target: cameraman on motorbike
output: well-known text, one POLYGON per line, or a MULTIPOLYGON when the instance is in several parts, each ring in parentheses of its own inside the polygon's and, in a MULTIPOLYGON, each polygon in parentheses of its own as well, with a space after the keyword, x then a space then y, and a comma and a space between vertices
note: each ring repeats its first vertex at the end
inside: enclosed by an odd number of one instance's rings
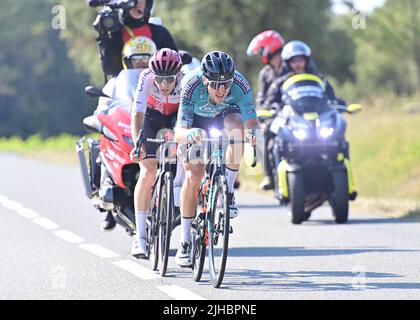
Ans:
MULTIPOLYGON (((108 97, 101 97, 99 101, 93 117, 88 118, 83 122, 90 121, 95 121, 95 117, 100 114, 107 113, 114 107, 125 108, 130 112, 130 107, 134 98, 135 91, 140 73, 144 69, 148 67, 148 62, 153 53, 157 49, 154 43, 151 39, 144 37, 139 37, 130 40, 126 43, 123 49, 122 64, 124 68, 117 77, 114 77, 109 80, 102 90, 108 97)), ((101 175, 99 195, 101 202, 113 202, 112 191, 113 183, 105 166, 101 163, 101 175)), ((101 225, 102 230, 109 231, 113 229, 116 225, 112 213, 108 212, 105 219, 101 225)), ((103 208, 99 211, 105 211, 103 208)))
POLYGON ((121 9, 112 9, 106 8, 102 10, 94 24, 95 28, 99 33, 97 40, 99 44, 102 68, 105 75, 117 75, 123 68, 120 58, 123 47, 129 40, 138 37, 147 37, 151 39, 155 42, 157 49, 164 48, 169 48, 177 50, 175 42, 169 31, 161 25, 149 23, 151 12, 153 5, 153 0, 87 0, 88 4, 92 7, 103 5, 121 9), (119 14, 116 16, 111 14, 114 12, 119 14), (112 16, 115 20, 111 25, 112 16))

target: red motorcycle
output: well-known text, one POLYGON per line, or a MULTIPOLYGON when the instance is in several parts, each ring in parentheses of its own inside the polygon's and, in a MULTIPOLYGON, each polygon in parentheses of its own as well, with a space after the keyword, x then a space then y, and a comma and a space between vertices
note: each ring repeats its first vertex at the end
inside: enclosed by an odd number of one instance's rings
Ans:
MULTIPOLYGON (((76 144, 76 149, 80 163, 86 196, 93 201, 94 207, 101 211, 106 211, 111 212, 116 222, 126 230, 131 237, 136 231, 135 223, 134 202, 133 196, 136 183, 139 176, 139 165, 131 161, 130 156, 130 151, 135 147, 131 137, 131 131, 130 126, 131 116, 123 102, 117 100, 112 102, 115 105, 106 112, 97 116, 92 116, 85 118, 83 122, 85 129, 88 133, 101 133, 100 140, 96 139, 83 137, 76 144), (101 173, 105 168, 111 181, 110 193, 107 193, 105 197, 100 197, 99 193, 101 185, 101 173)), ((87 87, 85 90, 87 94, 92 97, 108 97, 100 90, 93 87, 87 87)))

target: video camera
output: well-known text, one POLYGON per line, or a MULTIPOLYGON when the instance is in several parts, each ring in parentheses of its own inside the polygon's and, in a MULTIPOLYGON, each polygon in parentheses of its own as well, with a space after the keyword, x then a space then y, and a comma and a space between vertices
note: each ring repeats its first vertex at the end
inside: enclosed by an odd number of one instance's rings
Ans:
POLYGON ((104 6, 99 13, 93 25, 96 30, 100 33, 117 32, 122 28, 123 24, 123 14, 124 10, 128 10, 134 8, 137 4, 137 0, 99 0, 95 1, 93 6, 104 6))

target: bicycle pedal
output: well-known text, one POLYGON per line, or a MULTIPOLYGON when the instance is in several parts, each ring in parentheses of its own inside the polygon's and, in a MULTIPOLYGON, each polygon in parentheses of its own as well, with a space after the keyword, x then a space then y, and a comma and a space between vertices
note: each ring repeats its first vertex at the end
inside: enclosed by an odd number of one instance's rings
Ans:
POLYGON ((233 228, 234 227, 230 226, 229 231, 230 234, 233 234, 233 228))

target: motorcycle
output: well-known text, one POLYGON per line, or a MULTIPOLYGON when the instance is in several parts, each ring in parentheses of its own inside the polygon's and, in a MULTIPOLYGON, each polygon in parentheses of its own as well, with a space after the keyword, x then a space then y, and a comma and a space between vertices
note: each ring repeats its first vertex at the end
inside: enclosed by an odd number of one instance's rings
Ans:
POLYGON ((270 127, 271 132, 276 134, 274 152, 276 172, 275 176, 276 194, 282 203, 289 204, 291 209, 291 219, 293 224, 300 224, 310 218, 312 211, 321 206, 325 201, 329 201, 336 224, 342 224, 348 222, 349 200, 354 200, 357 195, 355 188, 349 160, 349 145, 345 138, 346 123, 341 113, 353 114, 362 110, 362 106, 356 104, 345 106, 333 104, 326 98, 323 81, 315 75, 305 74, 292 76, 283 84, 283 100, 285 104, 282 110, 275 118, 270 127))
POLYGON ((130 151, 135 147, 131 137, 131 119, 130 110, 138 78, 141 70, 137 69, 122 70, 116 80, 114 96, 110 97, 99 89, 91 86, 85 88, 85 92, 89 97, 111 99, 108 108, 98 115, 87 117, 83 121, 86 133, 100 133, 100 139, 82 137, 76 144, 76 150, 79 159, 86 196, 92 200, 94 207, 101 211, 111 212, 116 222, 125 229, 131 237, 135 232, 134 190, 139 174, 139 165, 130 160, 130 151), (102 198, 99 195, 101 180, 101 165, 105 167, 112 182, 111 193, 102 198))

